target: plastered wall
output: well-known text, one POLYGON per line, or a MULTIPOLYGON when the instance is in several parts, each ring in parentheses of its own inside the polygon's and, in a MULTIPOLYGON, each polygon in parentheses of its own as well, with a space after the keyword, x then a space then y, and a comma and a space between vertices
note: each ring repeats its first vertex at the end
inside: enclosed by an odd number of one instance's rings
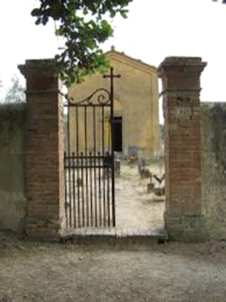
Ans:
POLYGON ((0 230, 10 230, 19 232, 23 231, 26 208, 26 200, 24 194, 24 140, 26 116, 26 104, 9 104, 7 105, 0 105, 0 230))
POLYGON ((204 216, 206 221, 206 225, 210 238, 215 239, 226 239, 226 103, 201 103, 201 119, 202 141, 202 207, 204 216))

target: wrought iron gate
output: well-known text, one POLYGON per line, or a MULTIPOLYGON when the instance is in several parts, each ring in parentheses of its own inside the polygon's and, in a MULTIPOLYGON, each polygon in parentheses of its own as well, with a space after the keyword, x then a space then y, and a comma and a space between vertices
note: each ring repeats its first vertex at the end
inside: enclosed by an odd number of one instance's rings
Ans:
POLYGON ((113 105, 114 93, 114 77, 119 77, 119 75, 114 75, 113 68, 111 68, 111 74, 104 76, 111 79, 110 91, 104 88, 98 89, 86 98, 80 101, 69 99, 65 105, 67 109, 66 149, 64 157, 65 179, 65 211, 67 228, 108 227, 114 227, 116 223, 115 218, 115 189, 114 166, 114 139, 112 130, 112 126, 114 109, 113 105))

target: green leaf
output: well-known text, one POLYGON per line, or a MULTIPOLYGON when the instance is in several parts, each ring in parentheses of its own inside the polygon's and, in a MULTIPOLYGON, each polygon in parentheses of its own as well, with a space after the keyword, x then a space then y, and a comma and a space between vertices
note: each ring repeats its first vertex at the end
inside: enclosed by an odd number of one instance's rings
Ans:
POLYGON ((67 85, 71 85, 74 81, 81 81, 84 76, 95 72, 105 70, 107 65, 107 62, 99 46, 114 34, 111 24, 108 22, 109 16, 113 18, 118 14, 125 18, 128 12, 127 7, 132 0, 47 0, 39 0, 40 6, 32 10, 31 14, 35 19, 35 23, 38 25, 45 25, 51 20, 57 20, 58 28, 55 33, 57 35, 62 37, 65 41, 65 46, 62 51, 57 54, 56 57, 57 68, 61 77, 67 85))

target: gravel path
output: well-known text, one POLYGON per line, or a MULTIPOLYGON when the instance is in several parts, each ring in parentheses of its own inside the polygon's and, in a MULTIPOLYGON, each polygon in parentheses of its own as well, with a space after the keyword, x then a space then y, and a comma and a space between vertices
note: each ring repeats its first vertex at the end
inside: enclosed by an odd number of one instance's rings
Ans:
POLYGON ((93 245, 85 246, 34 243, 17 241, 8 237, 0 236, 0 302, 7 302, 76 302, 139 302, 143 301, 150 302, 226 302, 226 244, 212 242, 204 244, 178 244, 174 243, 159 245, 153 243, 151 246, 131 246, 126 248, 93 245))
MULTIPOLYGON (((162 198, 160 199, 156 198, 152 193, 147 193, 147 184, 149 181, 149 179, 141 179, 138 173, 138 170, 136 166, 130 166, 123 164, 121 168, 121 176, 118 178, 116 178, 116 223, 118 228, 124 229, 136 229, 141 231, 149 230, 164 229, 163 213, 164 215, 165 204, 162 198)), ((150 170, 161 176, 162 171, 159 170, 159 167, 151 166, 150 170)))

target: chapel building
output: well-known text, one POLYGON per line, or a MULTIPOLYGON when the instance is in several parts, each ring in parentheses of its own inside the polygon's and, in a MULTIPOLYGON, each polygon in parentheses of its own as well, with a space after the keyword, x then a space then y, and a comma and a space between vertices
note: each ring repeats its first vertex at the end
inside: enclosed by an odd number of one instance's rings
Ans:
MULTIPOLYGON (((119 52, 112 48, 111 51, 107 52, 106 56, 114 70, 114 74, 120 74, 121 78, 114 80, 114 117, 113 128, 115 140, 114 146, 114 150, 120 153, 124 156, 129 156, 137 152, 138 156, 146 158, 150 158, 159 154, 160 146, 159 108, 158 99, 158 77, 156 67, 147 64, 141 61, 130 57, 123 53, 119 52)), ((90 95, 96 90, 100 88, 110 89, 110 81, 99 73, 86 77, 82 83, 72 85, 69 91, 69 96, 73 98, 76 103, 90 95)), ((73 110, 70 112, 70 136, 71 146, 75 148, 76 117, 73 110)), ((110 140, 109 121, 109 116, 105 115, 104 138, 106 146, 110 140)), ((92 127, 91 119, 88 115, 88 141, 92 140, 92 133, 89 131, 92 127)), ((80 151, 85 147, 81 145, 85 134, 80 126, 79 134, 80 140, 80 151)), ((95 138, 97 141, 97 146, 103 138, 100 129, 95 138)), ((84 122, 84 117, 80 115, 78 124, 82 125, 84 122)), ((101 112, 99 118, 101 120, 101 112)), ((89 150, 91 153, 93 150, 89 150)))

